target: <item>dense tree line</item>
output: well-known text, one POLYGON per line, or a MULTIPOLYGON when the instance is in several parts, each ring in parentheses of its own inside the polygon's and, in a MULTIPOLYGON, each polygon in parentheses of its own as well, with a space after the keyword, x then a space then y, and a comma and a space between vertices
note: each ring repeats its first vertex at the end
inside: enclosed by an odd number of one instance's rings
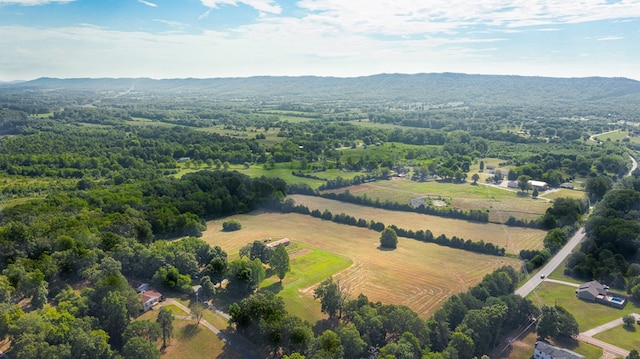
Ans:
POLYGON ((315 289, 314 295, 321 303, 322 311, 330 317, 322 331, 314 331, 310 324, 288 314, 281 299, 269 292, 255 294, 230 307, 231 321, 236 324, 238 330, 271 352, 289 355, 299 353, 311 358, 360 358, 369 354, 401 358, 447 358, 452 356, 462 358, 480 357, 492 350, 508 332, 529 322, 540 313, 530 300, 513 294, 519 275, 510 267, 503 267, 488 275, 476 286, 463 293, 452 296, 432 317, 425 321, 419 318, 416 313, 404 306, 371 302, 363 293, 351 299, 343 285, 331 278, 324 281, 315 289))
POLYGON ((634 176, 623 180, 622 185, 613 189, 606 193, 586 223, 585 228, 588 240, 581 245, 580 250, 571 256, 567 264, 567 272, 581 278, 598 280, 612 287, 621 289, 626 287, 628 278, 635 278, 636 272, 632 269, 638 262, 637 255, 640 244, 637 234, 640 230, 638 212, 640 208, 640 180, 634 176))

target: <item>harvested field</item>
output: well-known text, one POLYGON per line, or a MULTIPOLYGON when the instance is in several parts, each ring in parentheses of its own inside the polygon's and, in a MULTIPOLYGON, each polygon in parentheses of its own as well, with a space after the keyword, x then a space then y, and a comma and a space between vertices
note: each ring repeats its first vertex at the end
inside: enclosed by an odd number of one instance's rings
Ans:
POLYGON ((483 240, 505 248, 508 253, 518 254, 523 249, 542 249, 545 231, 527 228, 513 227, 491 223, 480 223, 407 212, 393 211, 351 204, 319 197, 300 195, 293 195, 288 198, 291 198, 298 204, 303 204, 312 210, 317 208, 321 211, 327 209, 334 214, 344 213, 359 218, 378 221, 388 225, 394 224, 400 228, 416 230, 423 230, 430 229, 435 236, 443 234, 450 238, 455 236, 476 241, 483 240))
MULTIPOLYGON (((379 250, 379 233, 366 229, 338 224, 299 214, 287 214, 255 212, 245 215, 240 215, 209 222, 207 231, 203 234, 203 239, 213 245, 219 245, 231 254, 235 254, 246 243, 265 238, 291 238, 292 244, 297 242, 329 252, 341 257, 347 257, 353 261, 353 266, 333 276, 347 287, 354 297, 363 292, 371 300, 387 303, 407 305, 425 318, 432 314, 449 296, 466 290, 480 281, 483 276, 504 265, 519 266, 519 262, 510 258, 476 254, 413 240, 400 238, 398 249, 391 251, 379 250), (229 219, 235 219, 242 223, 242 229, 234 232, 220 232, 221 223, 229 219)), ((312 293, 313 285, 300 290, 299 301, 313 301, 312 293)))

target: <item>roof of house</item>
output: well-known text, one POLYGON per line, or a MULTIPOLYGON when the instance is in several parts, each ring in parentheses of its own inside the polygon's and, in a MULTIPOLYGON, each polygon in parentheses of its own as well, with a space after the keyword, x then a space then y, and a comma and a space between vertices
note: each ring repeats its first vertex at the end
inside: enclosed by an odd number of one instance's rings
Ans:
POLYGON ((574 352, 563 348, 559 348, 542 341, 537 341, 535 344, 535 349, 542 353, 546 354, 554 359, 583 359, 583 356, 574 352))
POLYGON ((282 239, 271 242, 267 244, 267 247, 271 247, 274 248, 279 245, 281 244, 288 245, 290 241, 288 238, 282 238, 282 239))
POLYGON ((546 182, 534 180, 530 180, 527 182, 533 186, 540 187, 548 186, 548 183, 546 182))
POLYGON ((145 303, 153 299, 160 299, 162 296, 162 294, 154 290, 150 290, 143 292, 141 295, 141 299, 143 303, 145 303))
POLYGON ((598 295, 607 295, 607 291, 604 286, 600 283, 596 281, 590 281, 580 285, 576 291, 578 294, 582 292, 588 292, 594 295, 595 298, 598 295))

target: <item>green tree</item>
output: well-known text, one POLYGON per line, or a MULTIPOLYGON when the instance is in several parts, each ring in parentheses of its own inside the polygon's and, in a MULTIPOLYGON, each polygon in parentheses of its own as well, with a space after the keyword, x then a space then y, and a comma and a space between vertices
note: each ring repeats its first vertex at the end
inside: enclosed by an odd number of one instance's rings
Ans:
POLYGON ((332 277, 330 277, 319 284, 314 291, 314 299, 320 299, 322 312, 326 313, 330 318, 341 317, 346 301, 348 297, 348 293, 341 287, 339 282, 335 282, 332 277))
POLYGON ((518 188, 522 191, 520 192, 525 192, 529 190, 531 187, 532 186, 528 183, 531 179, 531 177, 526 175, 522 175, 517 178, 518 183, 518 188))
POLYGON ((135 337, 140 337, 145 339, 154 344, 160 336, 160 326, 157 322, 153 322, 146 320, 138 320, 130 323, 125 330, 123 335, 125 342, 126 342, 135 337))
POLYGON ((541 338, 555 337, 559 332, 558 327, 558 317, 557 313, 554 308, 549 306, 543 305, 541 309, 541 313, 538 319, 536 329, 537 335, 541 338))
POLYGON ((173 316, 170 310, 169 311, 166 307, 162 307, 159 312, 156 322, 160 325, 163 342, 163 348, 167 347, 167 340, 173 338, 173 316))
POLYGON ((480 172, 483 172, 485 167, 485 165, 484 161, 481 160, 479 164, 479 168, 480 172))
POLYGON ((101 325, 109 335, 111 344, 116 348, 122 347, 123 340, 122 335, 130 322, 130 318, 127 309, 126 298, 116 291, 110 291, 103 299, 101 303, 101 316, 99 317, 101 325))
POLYGON ((195 320, 197 324, 199 324, 207 308, 207 305, 201 302, 191 302, 189 305, 191 319, 192 318, 195 320))
POLYGON ((635 349, 634 349, 630 351, 628 357, 627 355, 626 359, 640 359, 640 353, 635 349))
POLYGON ((284 244, 279 244, 273 251, 273 255, 271 256, 270 265, 280 280, 281 283, 286 274, 290 269, 290 259, 285 247, 284 244))
POLYGON ((625 326, 629 328, 633 328, 636 321, 634 316, 630 314, 623 316, 623 322, 625 326))
POLYGON ((367 347, 367 343, 361 338, 360 334, 357 329, 352 326, 342 326, 338 328, 337 333, 344 348, 344 359, 355 359, 362 358, 365 351, 367 347))
POLYGON ((159 359, 161 354, 157 347, 152 343, 140 337, 133 337, 125 343, 122 352, 123 359, 159 359))
POLYGON ((381 234, 380 241, 380 246, 384 248, 390 248, 395 249, 397 246, 398 241, 398 237, 394 229, 390 227, 386 227, 382 232, 381 234))
POLYGON ((215 286, 208 276, 205 276, 201 278, 201 286, 200 295, 202 299, 206 301, 210 300, 214 297, 216 293, 216 289, 215 286))
POLYGON ((538 198, 539 194, 538 189, 534 187, 533 190, 532 194, 532 198, 538 198))
POLYGON ((477 182, 480 178, 479 174, 475 173, 474 173, 471 178, 472 178, 474 186, 476 183, 477 185, 477 182))
POLYGON ((613 181, 608 176, 604 175, 599 176, 594 178, 588 178, 585 182, 585 189, 591 201, 594 202, 601 200, 607 192, 613 188, 613 181))
POLYGON ((335 359, 339 359, 344 358, 344 348, 342 344, 338 335, 334 331, 330 330, 325 330, 316 340, 315 344, 312 349, 312 353, 311 358, 335 359))
POLYGON ((449 352, 453 352, 457 353, 457 359, 470 359, 473 357, 474 347, 474 343, 472 339, 467 335, 461 332, 457 331, 452 333, 451 338, 446 351, 449 352))

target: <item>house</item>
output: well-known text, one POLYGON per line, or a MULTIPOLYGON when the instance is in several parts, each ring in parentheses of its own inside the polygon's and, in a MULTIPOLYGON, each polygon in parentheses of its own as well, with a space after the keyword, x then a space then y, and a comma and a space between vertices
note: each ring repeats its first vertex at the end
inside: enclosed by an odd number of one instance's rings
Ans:
POLYGON ((149 290, 142 292, 140 295, 141 301, 143 305, 143 312, 145 312, 151 309, 155 305, 160 302, 162 298, 162 294, 154 290, 149 290))
POLYGON ((539 191, 545 191, 549 189, 548 183, 542 181, 530 180, 529 179, 528 184, 539 191))
POLYGON ((596 302, 602 304, 621 309, 627 304, 627 297, 619 295, 614 295, 609 292, 607 287, 596 281, 590 281, 579 286, 575 292, 578 298, 588 301, 596 302))
POLYGON ((142 283, 136 287, 136 291, 137 293, 141 293, 147 291, 150 287, 151 286, 147 283, 142 283))
POLYGON ((281 244, 285 245, 283 246, 287 246, 290 244, 290 240, 288 238, 285 238, 271 242, 267 244, 267 247, 272 248, 274 248, 281 244))
POLYGON ((534 359, 584 359, 584 356, 563 348, 559 348, 542 341, 537 341, 534 346, 534 359))
POLYGON ((184 163, 190 161, 190 157, 181 157, 176 161, 179 163, 184 163))

